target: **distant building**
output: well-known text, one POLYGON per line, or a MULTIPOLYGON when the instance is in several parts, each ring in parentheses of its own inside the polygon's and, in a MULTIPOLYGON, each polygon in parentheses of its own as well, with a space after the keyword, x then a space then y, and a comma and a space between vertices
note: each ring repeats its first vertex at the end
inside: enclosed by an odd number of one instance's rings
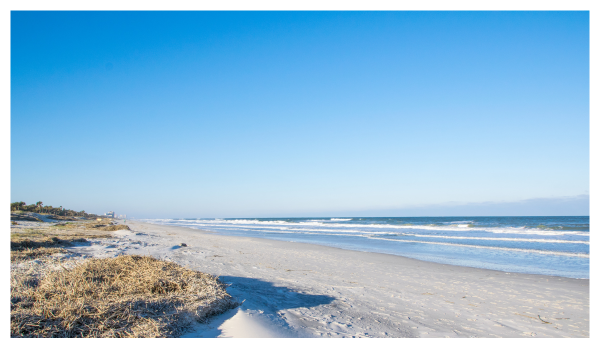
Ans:
POLYGON ((105 212, 105 216, 112 218, 115 218, 115 213, 114 211, 110 211, 106 213, 105 212))

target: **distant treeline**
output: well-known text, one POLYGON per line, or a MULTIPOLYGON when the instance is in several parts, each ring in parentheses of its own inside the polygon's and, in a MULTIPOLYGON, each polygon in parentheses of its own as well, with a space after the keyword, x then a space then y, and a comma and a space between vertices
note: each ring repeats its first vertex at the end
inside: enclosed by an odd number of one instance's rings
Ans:
POLYGON ((11 212, 16 211, 33 212, 50 214, 60 216, 73 216, 94 217, 98 216, 94 214, 88 214, 83 210, 78 212, 73 210, 63 208, 62 206, 57 207, 49 206, 44 206, 42 201, 36 202, 38 203, 27 205, 24 201, 17 202, 11 203, 11 212))

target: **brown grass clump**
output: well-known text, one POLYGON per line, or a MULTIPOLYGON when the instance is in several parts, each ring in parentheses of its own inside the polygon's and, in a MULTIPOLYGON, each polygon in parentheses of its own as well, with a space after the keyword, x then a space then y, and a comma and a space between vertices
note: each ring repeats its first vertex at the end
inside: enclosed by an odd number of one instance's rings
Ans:
POLYGON ((214 314, 223 312, 237 305, 216 277, 187 269, 176 264, 145 256, 127 255, 114 258, 88 259, 73 268, 50 271, 38 280, 27 274, 15 274, 11 279, 11 336, 27 337, 170 337, 179 335, 193 320, 202 321, 214 314))
POLYGON ((112 224, 109 222, 105 222, 102 221, 98 222, 73 223, 58 224, 54 226, 61 228, 79 228, 93 230, 109 231, 124 230, 131 230, 128 226, 124 224, 112 224))
POLYGON ((65 216, 55 215, 51 215, 47 217, 55 220, 72 221, 78 221, 79 219, 75 217, 71 216, 65 216))
POLYGON ((72 246, 76 243, 87 242, 86 238, 74 236, 36 236, 32 237, 28 236, 11 236, 11 261, 16 261, 29 259, 33 259, 58 253, 63 253, 68 252, 60 247, 72 246))
POLYGON ((98 230, 108 231, 125 230, 130 230, 130 229, 127 225, 121 224, 117 224, 115 225, 111 225, 95 228, 98 230))
POLYGON ((39 248, 28 248, 23 250, 15 251, 11 251, 11 262, 31 259, 35 259, 51 255, 58 253, 64 253, 68 252, 65 249, 52 247, 51 248, 41 247, 39 248))
POLYGON ((104 235, 92 235, 77 233, 60 233, 40 230, 35 231, 26 231, 20 232, 14 231, 11 235, 11 262, 32 259, 36 259, 58 253, 66 253, 67 251, 61 247, 73 246, 77 243, 83 243, 88 242, 87 238, 105 238, 110 236, 104 235))
POLYGON ((11 213, 11 220, 16 221, 28 221, 43 222, 38 218, 33 216, 20 214, 11 213))

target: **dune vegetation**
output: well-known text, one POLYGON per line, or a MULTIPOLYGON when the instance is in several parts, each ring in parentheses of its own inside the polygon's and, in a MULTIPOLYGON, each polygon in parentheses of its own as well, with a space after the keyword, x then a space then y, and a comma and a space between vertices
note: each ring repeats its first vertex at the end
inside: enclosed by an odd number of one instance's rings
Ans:
POLYGON ((177 337, 196 321, 204 321, 212 315, 220 313, 237 306, 237 302, 227 293, 223 284, 214 276, 185 268, 174 263, 147 256, 125 255, 109 258, 86 258, 69 253, 66 248, 75 245, 85 245, 91 240, 111 237, 110 232, 98 231, 114 225, 100 224, 103 222, 88 222, 87 226, 64 224, 58 226, 12 227, 11 239, 11 336, 16 337, 177 337))

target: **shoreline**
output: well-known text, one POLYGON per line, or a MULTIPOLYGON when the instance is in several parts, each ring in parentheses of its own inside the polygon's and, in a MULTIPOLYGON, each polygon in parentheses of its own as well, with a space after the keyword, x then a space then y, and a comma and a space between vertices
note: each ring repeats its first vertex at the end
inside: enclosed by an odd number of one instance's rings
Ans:
POLYGON ((357 251, 306 243, 281 241, 259 238, 218 235, 205 231, 186 227, 158 225, 135 221, 126 221, 132 231, 123 230, 115 232, 115 238, 96 241, 90 246, 73 247, 69 249, 95 257, 108 257, 123 254, 140 254, 165 259, 193 269, 219 276, 228 286, 228 293, 244 302, 238 309, 200 326, 186 337, 215 337, 235 320, 240 323, 247 319, 273 333, 273 337, 298 337, 322 335, 372 337, 466 336, 481 335, 514 336, 589 337, 589 279, 576 279, 564 277, 505 272, 430 262, 389 254, 357 251))
POLYGON ((276 239, 247 236, 229 235, 217 233, 216 231, 210 231, 189 227, 173 225, 163 225, 146 222, 137 221, 135 222, 159 227, 178 228, 182 228, 203 233, 207 235, 229 238, 233 237, 238 238, 250 239, 260 241, 270 242, 271 241, 287 243, 296 243, 309 246, 313 246, 331 249, 346 251, 357 252, 367 254, 381 255, 395 257, 399 257, 403 259, 421 263, 433 264, 432 268, 435 268, 435 265, 442 265, 451 268, 461 268, 487 271, 491 273, 497 273, 516 274, 526 276, 541 276, 549 278, 553 278, 577 280, 588 280, 591 278, 577 278, 562 276, 542 274, 518 272, 514 272, 467 266, 461 265, 456 265, 438 262, 423 260, 391 253, 367 251, 363 251, 358 249, 353 249, 306 242, 282 240, 276 239))
MULTIPOLYGON (((207 234, 218 236, 247 238, 271 240, 280 242, 295 243, 301 243, 306 244, 359 252, 380 254, 385 255, 390 255, 407 259, 412 259, 421 262, 428 262, 436 264, 446 265, 459 267, 465 267, 482 270, 497 271, 505 273, 529 275, 535 275, 544 276, 586 280, 590 279, 589 271, 585 277, 575 277, 576 273, 569 273, 568 271, 556 270, 544 270, 532 272, 523 271, 514 267, 499 266, 497 269, 488 262, 488 267, 484 266, 476 266, 480 264, 470 264, 462 262, 462 264, 455 264, 446 262, 437 258, 423 259, 419 257, 412 257, 403 255, 403 253, 397 253, 384 250, 379 250, 371 248, 362 249, 362 247, 355 247, 328 242, 294 240, 282 238, 269 238, 258 236, 247 236, 236 234, 219 233, 218 231, 214 231, 195 228, 191 226, 151 223, 146 220, 138 222, 160 226, 185 228, 204 232, 207 234)), ((506 248, 490 248, 503 252, 506 248)), ((529 249, 532 253, 536 253, 536 249, 529 249)), ((579 254, 571 254, 576 257, 579 254)), ((432 243, 436 245, 441 243, 432 243)), ((444 242, 440 244, 446 245, 444 242)))
POLYGON ((395 218, 326 218, 310 218, 295 220, 289 218, 271 219, 210 219, 206 220, 144 219, 139 221, 160 225, 188 227, 222 235, 272 239, 282 241, 309 243, 357 251, 383 253, 443 264, 456 265, 515 273, 534 274, 582 279, 589 279, 589 245, 588 218, 569 217, 546 219, 532 216, 530 220, 520 217, 505 217, 501 219, 490 217, 455 218, 429 217, 422 221, 399 217, 395 218), (582 231, 561 231, 568 225, 581 226, 582 231))

